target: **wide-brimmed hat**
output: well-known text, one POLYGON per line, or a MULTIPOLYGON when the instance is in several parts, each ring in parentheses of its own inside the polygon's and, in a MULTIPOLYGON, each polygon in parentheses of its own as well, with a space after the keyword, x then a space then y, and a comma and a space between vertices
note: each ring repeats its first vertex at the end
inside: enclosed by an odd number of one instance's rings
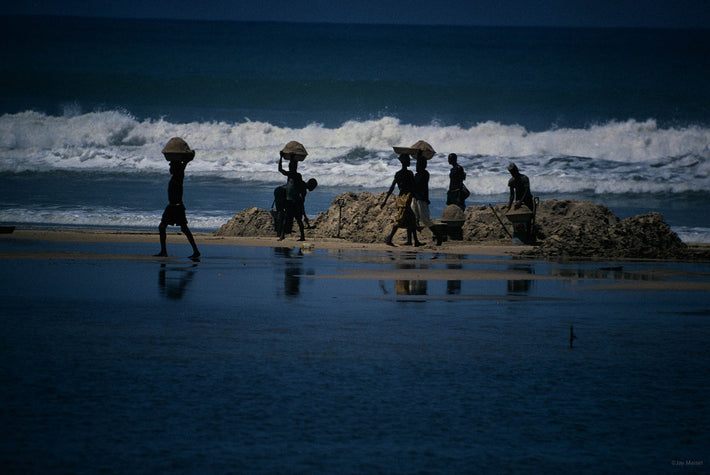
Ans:
POLYGON ((286 155, 291 154, 295 155, 297 160, 301 161, 305 159, 308 154, 304 146, 300 143, 296 141, 289 141, 284 147, 281 151, 281 153, 286 155))
POLYGON ((189 161, 193 159, 195 155, 195 151, 190 148, 186 141, 179 137, 173 137, 168 142, 163 149, 162 151, 167 161, 176 160, 184 160, 189 161))
POLYGON ((425 160, 430 160, 436 153, 432 146, 426 142, 422 140, 420 140, 410 147, 393 147, 395 153, 400 154, 406 154, 415 157, 420 153, 425 160))

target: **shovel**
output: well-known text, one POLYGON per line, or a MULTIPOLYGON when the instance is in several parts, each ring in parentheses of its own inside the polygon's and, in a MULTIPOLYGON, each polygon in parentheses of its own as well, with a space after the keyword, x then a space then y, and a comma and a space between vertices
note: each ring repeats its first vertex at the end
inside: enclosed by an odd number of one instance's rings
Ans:
POLYGON ((493 213, 494 214, 501 225, 506 234, 512 239, 513 239, 513 237, 507 229, 505 225, 502 221, 493 207, 489 202, 489 206, 493 213))

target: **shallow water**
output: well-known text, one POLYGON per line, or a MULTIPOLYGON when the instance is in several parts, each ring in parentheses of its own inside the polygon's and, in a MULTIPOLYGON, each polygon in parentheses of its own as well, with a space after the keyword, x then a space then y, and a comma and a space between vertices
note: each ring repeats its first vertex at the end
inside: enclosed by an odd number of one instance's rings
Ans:
MULTIPOLYGON (((619 471, 668 472, 676 461, 708 461, 710 417, 706 379, 710 372, 706 343, 710 335, 708 292, 663 292, 592 290, 594 284, 664 279, 708 282, 710 271, 708 264, 608 263, 554 263, 473 256, 338 251, 202 246, 203 260, 4 260, 0 284, 3 312, 0 336, 1 420, 6 436, 0 450, 0 463, 9 472, 135 473, 314 472, 350 473, 619 471), (319 278, 357 269, 390 270, 399 268, 470 269, 517 272, 515 280, 410 281, 319 278), (570 325, 578 336, 570 349, 570 325)), ((150 255, 157 246, 146 244, 74 244, 0 241, 0 250, 45 250, 150 255)), ((168 246, 179 257, 191 253, 188 244, 168 246)))

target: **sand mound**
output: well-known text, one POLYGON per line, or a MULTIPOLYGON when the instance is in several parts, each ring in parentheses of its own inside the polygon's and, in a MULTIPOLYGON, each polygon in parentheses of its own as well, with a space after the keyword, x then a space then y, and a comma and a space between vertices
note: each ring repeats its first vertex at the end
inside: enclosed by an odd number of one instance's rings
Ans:
POLYGON ((665 222, 659 213, 649 213, 621 220, 605 206, 596 203, 565 200, 549 200, 540 204, 537 219, 539 248, 536 253, 546 256, 586 257, 615 259, 630 258, 662 259, 671 258, 683 258, 688 248, 665 222))
MULTIPOLYGON (((538 245, 527 254, 532 256, 582 258, 613 259, 644 258, 649 259, 677 259, 687 256, 687 247, 669 227, 659 213, 649 213, 621 220, 607 207, 596 203, 554 199, 541 202, 536 216, 538 245)), ((383 241, 390 230, 395 213, 395 197, 391 196, 384 208, 379 208, 385 196, 384 192, 376 194, 365 192, 358 194, 348 192, 335 197, 327 211, 318 215, 312 222, 314 229, 306 229, 306 238, 341 238, 352 242, 371 243, 383 241)), ((510 244, 510 239, 488 206, 471 206, 466 209, 463 227, 463 240, 477 243, 510 244)), ((238 213, 214 234, 222 236, 274 236, 273 219, 269 211, 257 208, 250 208, 238 213)), ((508 226, 508 231, 512 230, 504 216, 505 205, 499 204, 494 207, 499 215, 508 226)), ((424 229, 422 239, 432 242, 430 230, 424 229)))
POLYGON ((221 236, 257 237, 264 236, 275 236, 272 214, 268 211, 255 207, 251 207, 236 214, 214 234, 221 236))

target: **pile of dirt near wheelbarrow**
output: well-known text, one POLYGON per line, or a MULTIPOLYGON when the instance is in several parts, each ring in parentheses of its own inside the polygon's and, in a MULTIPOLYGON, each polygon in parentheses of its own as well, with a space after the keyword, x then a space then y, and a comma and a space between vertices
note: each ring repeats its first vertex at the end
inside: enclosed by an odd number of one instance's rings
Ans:
MULTIPOLYGON (((682 259, 688 256, 688 248, 665 222, 661 215, 653 212, 621 220, 606 206, 591 202, 553 199, 539 202, 535 223, 536 245, 525 253, 531 256, 609 259, 682 259)), ((312 220, 314 228, 306 230, 306 239, 323 238, 339 238, 358 243, 382 242, 391 228, 395 210, 394 196, 381 208, 386 193, 358 193, 347 192, 335 197, 328 210, 312 220)), ((465 242, 487 244, 510 244, 512 227, 505 219, 505 205, 497 204, 494 209, 507 227, 508 233, 489 206, 469 206, 463 213, 463 221, 458 238, 465 242)), ((275 236, 271 211, 255 208, 250 208, 238 213, 214 234, 225 236, 275 236)), ((424 240, 433 241, 430 230, 424 229, 421 234, 424 240)))
POLYGON ((626 259, 631 258, 654 259, 681 259, 687 254, 687 247, 665 222, 661 214, 652 212, 620 220, 607 206, 589 202, 583 202, 567 200, 549 200, 540 203, 536 217, 538 246, 536 252, 544 256, 587 257, 605 259, 626 259))

